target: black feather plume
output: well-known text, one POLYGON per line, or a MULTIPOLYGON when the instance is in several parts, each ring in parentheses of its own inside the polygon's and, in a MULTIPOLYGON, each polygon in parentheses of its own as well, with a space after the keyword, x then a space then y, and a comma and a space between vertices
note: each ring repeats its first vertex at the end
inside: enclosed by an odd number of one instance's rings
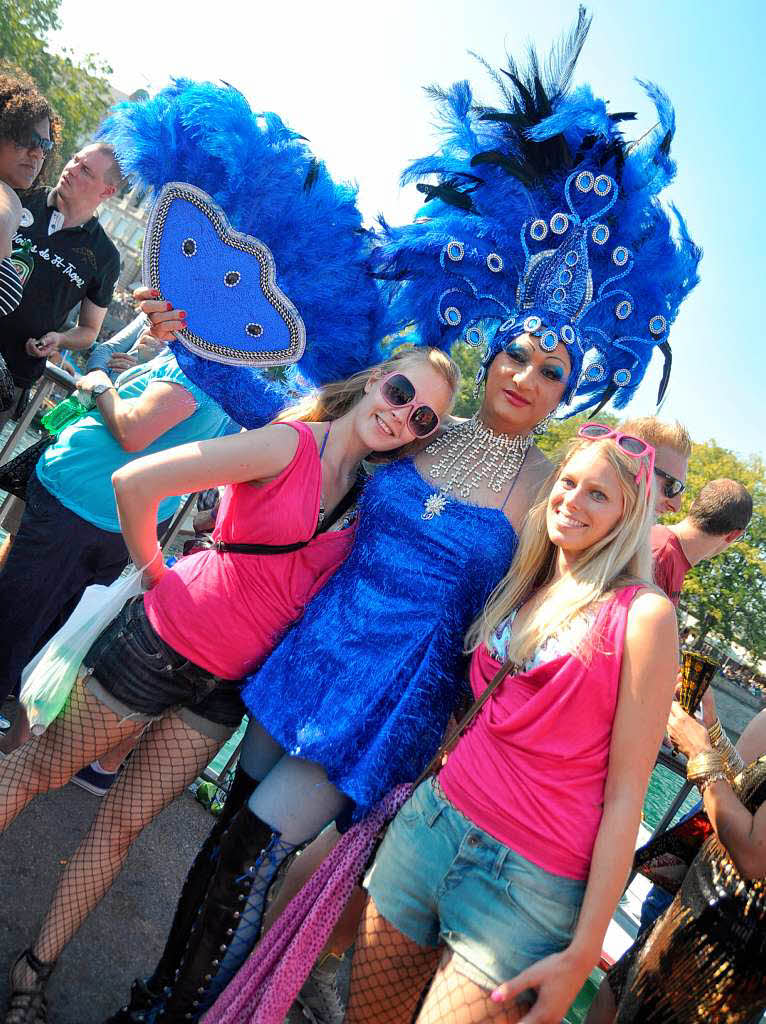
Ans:
POLYGON ((664 361, 662 376, 658 391, 657 404, 659 406, 665 395, 669 382, 672 364, 672 351, 669 342, 666 340, 659 345, 659 350, 663 353, 664 361))
POLYGON ((319 172, 319 163, 317 159, 313 158, 310 163, 304 182, 303 189, 307 192, 311 190, 317 180, 319 172))
POLYGON ((469 192, 473 189, 469 186, 460 189, 449 183, 445 182, 437 185, 422 183, 417 184, 417 190, 426 196, 426 203, 434 199, 438 199, 465 212, 475 212, 469 192))
POLYGON ((612 380, 603 394, 599 403, 593 411, 592 415, 596 417, 614 396, 618 389, 618 385, 612 380))
POLYGON ((574 166, 575 162, 562 133, 542 141, 531 141, 526 138, 526 131, 553 114, 556 103, 568 90, 576 63, 588 33, 591 19, 581 5, 575 25, 552 50, 543 69, 534 47, 529 48, 527 65, 524 69, 508 54, 508 68, 500 70, 511 86, 495 73, 493 77, 500 86, 510 109, 503 111, 488 107, 477 107, 479 119, 508 125, 508 151, 518 154, 515 160, 509 159, 507 154, 492 150, 478 154, 472 159, 472 165, 491 164, 501 167, 528 187, 543 179, 553 170, 560 171, 574 166))

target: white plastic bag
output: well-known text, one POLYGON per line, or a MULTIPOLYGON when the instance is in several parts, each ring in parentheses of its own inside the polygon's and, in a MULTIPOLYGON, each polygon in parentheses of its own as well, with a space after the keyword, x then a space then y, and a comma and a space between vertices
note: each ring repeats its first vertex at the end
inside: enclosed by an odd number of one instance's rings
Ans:
POLYGON ((134 569, 108 586, 94 584, 87 588, 72 614, 61 628, 23 670, 20 701, 24 705, 33 735, 41 735, 63 708, 78 676, 83 659, 92 644, 119 613, 128 600, 142 591, 141 571, 134 569))

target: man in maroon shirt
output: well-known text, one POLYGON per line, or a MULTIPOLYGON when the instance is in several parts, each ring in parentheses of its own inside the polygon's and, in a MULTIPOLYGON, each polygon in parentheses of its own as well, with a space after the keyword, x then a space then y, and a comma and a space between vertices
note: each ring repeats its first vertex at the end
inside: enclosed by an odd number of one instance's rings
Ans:
POLYGON ((657 525, 653 528, 651 538, 656 583, 663 589, 674 604, 678 606, 682 584, 687 572, 701 561, 712 558, 724 551, 744 533, 752 514, 752 499, 745 487, 732 479, 720 478, 708 482, 697 495, 686 517, 679 522, 668 527, 657 525))
POLYGON ((651 530, 651 545, 655 582, 667 595, 677 608, 679 604, 681 589, 686 575, 692 566, 673 527, 657 524, 651 530))

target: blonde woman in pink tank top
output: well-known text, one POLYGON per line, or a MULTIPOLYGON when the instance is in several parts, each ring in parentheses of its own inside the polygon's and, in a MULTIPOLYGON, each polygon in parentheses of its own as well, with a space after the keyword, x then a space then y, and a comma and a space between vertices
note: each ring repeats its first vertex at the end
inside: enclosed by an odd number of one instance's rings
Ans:
POLYGON ((654 450, 640 440, 588 424, 571 445, 528 516, 512 566, 469 633, 471 686, 478 697, 504 663, 515 667, 490 696, 437 775, 421 784, 393 821, 366 881, 370 897, 357 939, 347 1024, 409 1024, 428 979, 436 972, 417 1019, 420 1024, 479 1024, 488 1021, 558 1024, 601 954, 602 940, 629 871, 646 787, 667 717, 676 679, 678 642, 674 606, 652 585, 649 542, 654 450))
MULTIPOLYGON (((63 875, 35 946, 21 954, 12 971, 12 1003, 21 1013, 39 1005, 42 987, 62 949, 109 888, 140 831, 195 778, 240 722, 244 709, 239 696, 242 677, 253 670, 348 554, 353 540, 353 517, 342 511, 355 486, 362 460, 373 452, 407 452, 407 447, 435 431, 451 406, 460 378, 458 367, 438 349, 412 349, 342 382, 326 385, 304 403, 283 413, 284 421, 215 440, 189 444, 134 461, 113 475, 122 532, 135 564, 145 566, 146 595, 132 599, 92 646, 67 706, 51 727, 0 763, 0 831, 36 796, 66 783, 80 769, 124 741, 142 740, 63 875), (168 569, 157 545, 155 508, 165 496, 199 490, 216 485, 226 485, 210 549, 190 554, 168 569)), ((321 791, 315 812, 332 820, 347 799, 307 760, 310 782, 321 791)))

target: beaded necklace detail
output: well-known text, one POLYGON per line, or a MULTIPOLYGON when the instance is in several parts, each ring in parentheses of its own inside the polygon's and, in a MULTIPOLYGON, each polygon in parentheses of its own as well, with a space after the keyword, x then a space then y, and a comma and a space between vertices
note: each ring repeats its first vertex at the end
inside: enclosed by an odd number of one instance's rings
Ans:
POLYGON ((494 432, 475 417, 448 429, 425 449, 427 453, 439 456, 430 468, 429 476, 445 480, 438 492, 427 497, 421 519, 430 520, 444 512, 450 495, 463 500, 469 499, 473 490, 485 483, 490 490, 499 493, 510 488, 522 466, 527 452, 534 440, 531 434, 511 436, 494 432))

